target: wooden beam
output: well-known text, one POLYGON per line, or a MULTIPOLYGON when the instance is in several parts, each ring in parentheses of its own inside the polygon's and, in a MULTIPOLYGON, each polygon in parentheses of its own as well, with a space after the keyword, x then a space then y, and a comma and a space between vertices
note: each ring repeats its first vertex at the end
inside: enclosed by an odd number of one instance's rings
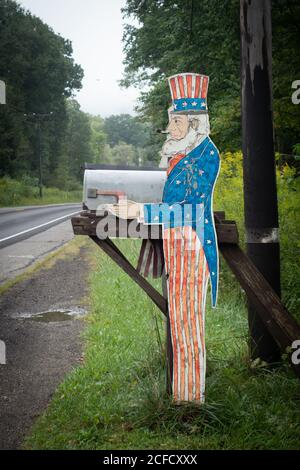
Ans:
MULTIPOLYGON (((261 273, 238 245, 222 244, 220 249, 227 263, 235 275, 238 281, 246 293, 250 303, 256 310, 263 322, 266 328, 277 344, 282 353, 287 353, 291 362, 291 347, 293 342, 300 339, 300 326, 297 322, 283 305, 280 299, 261 273)), ((300 378, 300 365, 291 364, 296 374, 300 378)))
POLYGON ((118 264, 121 268, 125 272, 141 287, 157 306, 162 312, 167 317, 168 308, 168 304, 166 299, 141 275, 138 272, 134 267, 112 241, 108 238, 104 239, 100 239, 96 236, 89 236, 110 258, 118 264))
MULTIPOLYGON (((153 226, 149 225, 138 224, 135 220, 130 221, 122 219, 118 219, 112 215, 100 217, 85 214, 71 218, 74 234, 79 235, 97 236, 97 227, 99 223, 107 223, 106 229, 106 236, 110 238, 118 238, 157 239, 162 239, 162 228, 158 225, 153 226)), ((221 218, 216 220, 216 229, 218 241, 219 244, 228 243, 237 244, 239 240, 238 232, 236 224, 234 221, 226 221, 221 218), (219 219, 223 223, 217 223, 219 219)))

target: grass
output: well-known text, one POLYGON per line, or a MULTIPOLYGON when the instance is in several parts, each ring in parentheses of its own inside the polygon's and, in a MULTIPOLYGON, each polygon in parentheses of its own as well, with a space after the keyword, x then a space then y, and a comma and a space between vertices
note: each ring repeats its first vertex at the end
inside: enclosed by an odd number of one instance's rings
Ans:
POLYGON ((0 207, 4 207, 32 205, 39 205, 50 204, 78 202, 82 201, 82 192, 81 187, 75 190, 65 191, 57 188, 43 187, 43 198, 39 198, 39 189, 37 185, 33 183, 32 179, 28 178, 20 181, 12 179, 8 177, 0 178, 0 207))
MULTIPOLYGON (((300 392, 299 381, 285 362, 280 367, 266 368, 260 361, 251 363, 248 356, 247 317, 244 294, 221 258, 218 308, 212 311, 208 295, 206 318, 207 372, 205 405, 198 407, 191 405, 175 406, 165 392, 165 380, 164 321, 160 312, 134 282, 97 248, 91 245, 92 272, 90 278, 91 308, 85 332, 85 359, 83 365, 74 369, 60 386, 44 415, 38 420, 24 444, 27 449, 201 449, 300 449, 300 392)), ((285 167, 277 177, 281 233, 282 287, 284 301, 290 310, 299 320, 300 302, 300 269, 296 254, 299 249, 299 182, 292 169, 285 167)), ((225 210, 227 219, 237 220, 242 245, 244 245, 241 153, 223 155, 222 170, 216 189, 214 210, 225 210)), ((140 244, 133 240, 119 240, 120 247, 135 264, 140 244)), ((160 280, 153 283, 160 289, 160 280)))
MULTIPOLYGON (((95 270, 90 277, 91 297, 91 312, 87 320, 85 358, 83 366, 75 369, 59 387, 47 411, 37 422, 23 447, 29 449, 203 449, 299 449, 300 428, 299 383, 287 365, 271 370, 249 362, 247 352, 247 330, 244 294, 233 280, 226 267, 222 266, 219 307, 213 310, 207 305, 207 350, 208 358, 206 403, 203 407, 174 405, 165 394, 165 353, 160 346, 164 343, 164 321, 158 310, 133 282, 109 258, 93 247, 91 253, 95 270)), ((138 241, 118 241, 122 248, 132 260, 137 258, 138 241)), ((155 285, 159 288, 159 281, 155 281, 155 285)))

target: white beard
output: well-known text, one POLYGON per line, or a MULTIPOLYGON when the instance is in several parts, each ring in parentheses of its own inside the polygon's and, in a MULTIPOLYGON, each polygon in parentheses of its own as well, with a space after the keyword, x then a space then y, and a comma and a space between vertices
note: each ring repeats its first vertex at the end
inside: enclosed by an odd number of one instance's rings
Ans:
POLYGON ((171 137, 168 137, 160 153, 161 159, 159 166, 161 168, 168 168, 170 159, 177 154, 181 153, 185 155, 191 151, 196 147, 206 138, 207 134, 200 134, 199 131, 194 129, 191 126, 186 136, 182 139, 178 140, 171 139, 171 137))

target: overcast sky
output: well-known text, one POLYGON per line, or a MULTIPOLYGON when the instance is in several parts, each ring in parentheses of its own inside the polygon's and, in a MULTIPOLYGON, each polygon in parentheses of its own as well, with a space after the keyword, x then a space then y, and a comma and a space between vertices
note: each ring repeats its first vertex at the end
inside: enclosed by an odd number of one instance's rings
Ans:
POLYGON ((123 66, 122 61, 124 57, 121 42, 123 32, 121 8, 125 4, 125 0, 17 0, 20 4, 53 28, 55 32, 72 41, 73 47, 73 56, 76 62, 81 65, 84 70, 83 88, 76 96, 83 110, 92 114, 99 114, 104 117, 114 114, 127 113, 133 114, 133 109, 139 92, 133 88, 121 90, 117 82, 122 78, 123 66))

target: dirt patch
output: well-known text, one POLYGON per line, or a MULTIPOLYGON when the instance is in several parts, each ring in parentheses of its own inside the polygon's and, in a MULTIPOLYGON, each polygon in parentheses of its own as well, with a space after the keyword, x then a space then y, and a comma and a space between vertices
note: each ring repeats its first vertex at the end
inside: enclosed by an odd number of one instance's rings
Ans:
POLYGON ((67 372, 80 362, 82 354, 82 345, 80 334, 84 326, 82 316, 72 316, 69 320, 61 321, 51 321, 37 322, 27 314, 59 311, 67 309, 82 309, 86 307, 85 300, 87 293, 87 277, 89 269, 88 248, 84 246, 79 248, 78 252, 56 260, 55 264, 46 269, 42 268, 28 278, 13 286, 0 297, 0 340, 4 341, 6 346, 6 365, 0 365, 0 449, 15 449, 19 448, 25 436, 29 431, 35 419, 43 412, 50 400, 57 386, 63 379, 67 372))

